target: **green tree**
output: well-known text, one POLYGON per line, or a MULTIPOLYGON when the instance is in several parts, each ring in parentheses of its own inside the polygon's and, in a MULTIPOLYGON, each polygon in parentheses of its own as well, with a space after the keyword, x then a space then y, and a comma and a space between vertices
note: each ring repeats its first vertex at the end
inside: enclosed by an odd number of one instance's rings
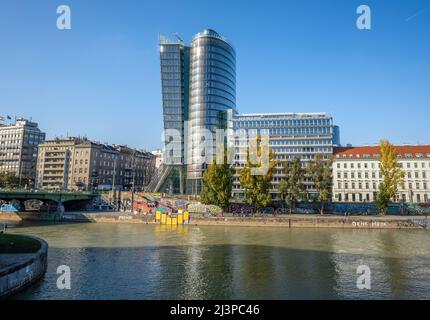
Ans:
POLYGON ((405 173, 401 167, 398 160, 398 155, 394 146, 387 140, 382 139, 380 143, 380 152, 381 156, 380 169, 383 178, 383 182, 380 184, 376 200, 376 205, 379 210, 381 214, 386 214, 388 207, 390 201, 394 200, 398 192, 399 185, 404 187, 404 181, 405 173))
POLYGON ((305 171, 302 167, 301 162, 299 158, 295 158, 294 160, 286 162, 284 170, 286 177, 280 182, 279 186, 279 190, 283 198, 290 209, 290 215, 297 204, 296 203, 304 198, 305 194, 305 184, 304 186, 305 171))
POLYGON ((316 154, 315 159, 308 163, 307 172, 314 184, 314 187, 317 192, 318 201, 320 202, 320 213, 323 214, 324 212, 324 203, 330 200, 332 185, 332 159, 324 159, 321 154, 316 154))
POLYGON ((277 164, 274 152, 268 147, 268 141, 262 142, 261 138, 257 136, 254 141, 250 141, 250 145, 255 144, 256 148, 256 154, 260 160, 259 164, 253 161, 249 148, 247 152, 247 163, 240 171, 240 177, 239 177, 241 185, 244 191, 246 202, 253 207, 254 211, 266 206, 271 202, 271 196, 269 192, 271 187, 271 182, 275 168, 277 164))
POLYGON ((215 158, 213 161, 208 167, 208 168, 204 174, 202 181, 202 191, 200 197, 202 203, 206 204, 210 204, 217 205, 224 209, 229 205, 229 201, 231 197, 233 176, 234 171, 231 167, 227 160, 227 152, 225 148, 224 153, 224 160, 222 164, 217 164, 215 158))
POLYGON ((19 178, 19 177, 12 173, 0 173, 0 188, 9 189, 11 189, 18 188, 20 183, 19 178))

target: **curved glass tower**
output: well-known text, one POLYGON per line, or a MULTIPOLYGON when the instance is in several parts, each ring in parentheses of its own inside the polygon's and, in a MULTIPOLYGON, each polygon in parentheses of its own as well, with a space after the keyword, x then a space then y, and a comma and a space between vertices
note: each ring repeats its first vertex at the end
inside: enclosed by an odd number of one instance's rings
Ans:
POLYGON ((190 48, 189 98, 187 146, 187 193, 195 194, 200 192, 203 173, 208 163, 202 163, 204 158, 212 159, 215 154, 215 134, 217 129, 227 129, 232 114, 236 112, 236 60, 235 51, 231 44, 223 37, 213 30, 206 29, 194 37, 190 48), (207 130, 211 132, 213 138, 211 151, 204 147, 205 140, 209 137, 205 134, 207 130))

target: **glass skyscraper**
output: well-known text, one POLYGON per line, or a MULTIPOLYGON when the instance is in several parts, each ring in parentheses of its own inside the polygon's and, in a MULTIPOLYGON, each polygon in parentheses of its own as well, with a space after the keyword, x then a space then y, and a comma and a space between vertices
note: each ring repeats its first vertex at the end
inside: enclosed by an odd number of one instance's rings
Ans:
POLYGON ((202 162, 203 157, 210 161, 215 154, 216 142, 212 141, 212 152, 202 147, 206 137, 202 130, 209 130, 215 139, 216 129, 227 129, 230 115, 236 111, 236 62, 235 51, 226 39, 211 29, 206 29, 194 37, 191 45, 190 60, 190 94, 189 117, 189 127, 187 159, 187 193, 199 193, 201 188, 201 181, 206 164, 202 162))
MULTIPOLYGON (((181 39, 173 40, 160 36, 160 58, 163 104, 163 113, 166 145, 176 139, 180 138, 180 144, 176 144, 175 148, 165 148, 169 154, 164 154, 164 167, 159 174, 159 180, 165 180, 172 176, 171 169, 177 167, 176 176, 170 179, 179 180, 179 183, 171 183, 175 192, 184 192, 184 185, 187 194, 195 194, 200 193, 202 176, 207 166, 203 159, 212 159, 216 146, 213 139, 211 151, 203 147, 203 143, 209 143, 205 134, 205 130, 211 132, 215 140, 216 129, 226 129, 232 126, 232 117, 236 110, 236 60, 235 51, 231 44, 222 36, 210 29, 206 29, 194 37, 190 46, 185 46, 181 39), (180 133, 175 136, 172 132, 180 133)), ((154 187, 155 191, 160 191, 163 187, 164 182, 160 182, 154 187)))

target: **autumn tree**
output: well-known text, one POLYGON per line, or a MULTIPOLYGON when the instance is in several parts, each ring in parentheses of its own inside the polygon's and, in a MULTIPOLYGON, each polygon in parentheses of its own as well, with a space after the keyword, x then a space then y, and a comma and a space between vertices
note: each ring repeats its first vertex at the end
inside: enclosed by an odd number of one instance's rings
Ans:
POLYGON ((20 181, 19 177, 12 173, 0 173, 0 188, 8 189, 12 189, 16 188, 20 185, 20 181))
POLYGON ((202 203, 206 204, 210 204, 217 205, 225 209, 229 205, 229 201, 231 197, 233 176, 234 171, 229 163, 227 155, 227 149, 224 150, 224 160, 218 164, 216 158, 208 165, 208 169, 204 173, 202 181, 202 191, 200 197, 202 203))
POLYGON ((332 183, 332 159, 324 159, 322 154, 316 154, 315 159, 309 162, 306 170, 314 185, 314 187, 317 192, 317 197, 320 204, 320 213, 323 214, 324 212, 324 203, 330 200, 331 195, 332 183))
POLYGON ((290 209, 290 214, 295 207, 297 202, 304 198, 305 190, 305 184, 304 186, 305 171, 302 167, 302 162, 301 164, 300 158, 295 158, 294 160, 286 162, 284 168, 285 178, 280 182, 279 186, 279 190, 282 197, 290 209))
POLYGON ((258 136, 254 138, 250 138, 247 153, 247 161, 245 166, 240 171, 240 182, 244 192, 245 198, 247 203, 252 206, 254 210, 257 210, 268 205, 271 201, 271 196, 269 192, 271 187, 271 183, 274 171, 277 164, 274 152, 269 147, 268 138, 260 139, 262 137, 258 136))
POLYGON ((387 140, 381 140, 380 145, 380 151, 381 157, 380 166, 380 170, 383 180, 379 187, 376 199, 376 205, 379 210, 381 214, 385 214, 388 208, 389 202, 395 199, 396 195, 397 195, 399 186, 404 186, 404 180, 405 174, 399 163, 398 159, 398 155, 394 146, 387 140))

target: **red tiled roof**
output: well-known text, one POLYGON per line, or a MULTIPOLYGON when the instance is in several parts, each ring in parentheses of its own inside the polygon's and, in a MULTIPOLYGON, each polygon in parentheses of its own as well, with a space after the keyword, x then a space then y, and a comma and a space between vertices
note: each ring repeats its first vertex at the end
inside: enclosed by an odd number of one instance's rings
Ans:
MULTIPOLYGON (((380 146, 364 146, 362 147, 338 147, 334 148, 333 152, 335 158, 376 158, 380 156, 380 146)), ((415 146, 395 146, 397 152, 400 158, 430 158, 430 145, 419 145, 415 146)))

